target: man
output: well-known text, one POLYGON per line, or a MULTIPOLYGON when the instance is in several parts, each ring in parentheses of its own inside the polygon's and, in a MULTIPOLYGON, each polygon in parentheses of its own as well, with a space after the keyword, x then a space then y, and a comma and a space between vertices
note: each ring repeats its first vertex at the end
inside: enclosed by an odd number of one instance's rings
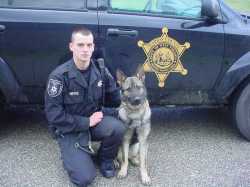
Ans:
POLYGON ((121 144, 125 129, 122 123, 113 117, 104 115, 101 109, 103 97, 108 98, 113 104, 120 105, 120 100, 119 91, 112 76, 105 67, 103 75, 98 65, 91 57, 94 50, 94 40, 93 35, 90 30, 83 28, 79 28, 73 31, 69 47, 73 54, 73 59, 59 66, 50 74, 45 95, 45 110, 50 129, 55 133, 60 149, 64 167, 67 171, 72 182, 79 186, 86 186, 92 182, 96 175, 95 167, 91 157, 92 153, 91 145, 91 141, 101 141, 101 146, 97 153, 97 157, 100 164, 100 170, 103 176, 109 178, 115 176, 115 169, 113 164, 113 160, 117 154, 119 145, 121 144), (105 89, 105 93, 101 92, 105 89))

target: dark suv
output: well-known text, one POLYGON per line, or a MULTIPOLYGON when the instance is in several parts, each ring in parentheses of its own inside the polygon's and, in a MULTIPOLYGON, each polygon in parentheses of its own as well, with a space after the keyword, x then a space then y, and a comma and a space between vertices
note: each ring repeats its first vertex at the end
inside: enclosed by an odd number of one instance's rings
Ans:
POLYGON ((42 105, 45 87, 49 73, 60 64, 71 58, 68 46, 72 29, 80 25, 85 26, 94 32, 96 47, 94 58, 102 57, 113 75, 118 68, 122 70, 128 75, 132 75, 139 64, 143 64, 146 74, 146 84, 151 105, 195 105, 216 106, 231 105, 237 126, 242 134, 250 140, 250 32, 249 16, 241 15, 233 10, 222 0, 142 0, 138 1, 130 0, 41 0, 37 1, 29 0, 0 0, 0 83, 1 105, 14 106, 42 105))

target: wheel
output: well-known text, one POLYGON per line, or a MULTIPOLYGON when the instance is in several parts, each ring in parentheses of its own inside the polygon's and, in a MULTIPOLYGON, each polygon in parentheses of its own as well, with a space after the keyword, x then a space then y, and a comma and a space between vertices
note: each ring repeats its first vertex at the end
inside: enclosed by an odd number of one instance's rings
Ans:
POLYGON ((240 132, 246 139, 250 141, 250 84, 248 83, 244 88, 240 90, 235 98, 235 100, 233 106, 233 112, 235 123, 240 132))
POLYGON ((5 104, 5 100, 3 95, 0 91, 0 114, 4 115, 3 114, 5 110, 4 109, 5 104))

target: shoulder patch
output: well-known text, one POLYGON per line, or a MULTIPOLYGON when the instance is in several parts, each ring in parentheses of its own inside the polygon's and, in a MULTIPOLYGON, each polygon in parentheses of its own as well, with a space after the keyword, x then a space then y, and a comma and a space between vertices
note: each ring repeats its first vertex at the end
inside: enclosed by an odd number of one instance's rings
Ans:
POLYGON ((49 79, 47 90, 49 96, 52 97, 56 97, 61 94, 63 87, 63 86, 62 82, 54 79, 49 79))

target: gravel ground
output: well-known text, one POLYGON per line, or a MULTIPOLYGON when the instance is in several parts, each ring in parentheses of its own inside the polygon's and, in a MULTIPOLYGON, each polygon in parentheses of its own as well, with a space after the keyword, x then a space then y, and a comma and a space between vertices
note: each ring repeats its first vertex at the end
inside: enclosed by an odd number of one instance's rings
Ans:
MULTIPOLYGON (((240 136, 237 130, 231 124, 231 120, 227 111, 222 109, 191 109, 155 108, 153 112, 152 127, 152 131, 149 138, 149 153, 148 157, 150 174, 153 182, 153 186, 157 186, 214 187, 222 186, 237 187, 246 187, 250 186, 250 144, 240 136)), ((52 139, 46 128, 46 121, 42 112, 23 112, 19 113, 13 113, 5 115, 1 114, 0 126, 0 187, 24 187, 45 186, 61 187, 74 186, 69 181, 67 174, 63 169, 60 157, 60 152, 56 141, 52 139)), ((142 186, 139 179, 139 169, 134 167, 130 167, 128 177, 122 180, 114 179, 104 179, 99 173, 92 186, 98 186, 102 187, 107 186, 142 186)))

